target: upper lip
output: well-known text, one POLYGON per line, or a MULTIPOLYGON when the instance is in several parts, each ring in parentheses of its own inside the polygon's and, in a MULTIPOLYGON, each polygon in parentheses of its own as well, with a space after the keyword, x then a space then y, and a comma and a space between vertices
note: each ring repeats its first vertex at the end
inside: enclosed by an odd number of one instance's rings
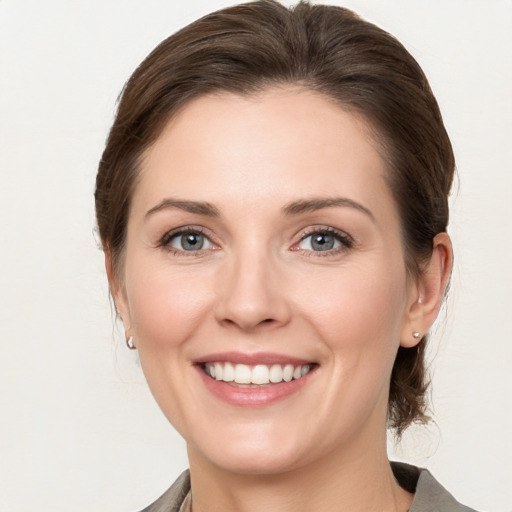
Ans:
POLYGON ((297 366, 309 364, 313 364, 313 361, 287 355, 268 352, 247 353, 230 351, 228 352, 211 353, 193 360, 193 364, 200 364, 218 362, 228 362, 238 364, 243 364, 253 366, 260 364, 264 364, 268 365, 275 364, 279 364, 283 365, 290 364, 297 366))

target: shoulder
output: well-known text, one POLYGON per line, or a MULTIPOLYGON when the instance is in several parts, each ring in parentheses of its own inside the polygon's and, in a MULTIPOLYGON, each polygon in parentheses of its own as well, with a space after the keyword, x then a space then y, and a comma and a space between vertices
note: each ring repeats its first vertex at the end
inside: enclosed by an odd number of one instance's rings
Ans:
POLYGON ((166 492, 152 504, 142 510, 141 512, 179 512, 182 503, 190 489, 190 478, 189 471, 185 470, 166 492))
POLYGON ((477 512, 472 509, 461 504, 437 481, 427 469, 418 468, 407 464, 392 462, 391 464, 395 477, 400 485, 411 492, 415 493, 414 499, 409 512, 477 512))

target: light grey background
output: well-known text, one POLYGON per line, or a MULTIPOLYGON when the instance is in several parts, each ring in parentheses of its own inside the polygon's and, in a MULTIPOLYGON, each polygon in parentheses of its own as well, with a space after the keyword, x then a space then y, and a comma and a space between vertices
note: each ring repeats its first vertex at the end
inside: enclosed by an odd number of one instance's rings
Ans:
MULTIPOLYGON (((102 256, 95 244, 93 202, 95 170, 114 111, 117 94, 134 67, 164 37, 203 14, 234 2, 215 0, 0 0, 0 503, 1 511, 125 511, 141 509, 163 491, 187 464, 183 444, 159 412, 145 384, 135 354, 127 351, 112 323, 102 256)), ((420 61, 438 98, 456 151, 460 180, 452 200, 453 210, 450 232, 454 240, 456 256, 448 318, 431 352, 434 357, 434 427, 410 431, 400 447, 389 447, 393 455, 427 466, 459 499, 476 508, 491 511, 512 511, 512 264, 512 142, 512 0, 348 0, 342 3, 396 35, 420 61)))

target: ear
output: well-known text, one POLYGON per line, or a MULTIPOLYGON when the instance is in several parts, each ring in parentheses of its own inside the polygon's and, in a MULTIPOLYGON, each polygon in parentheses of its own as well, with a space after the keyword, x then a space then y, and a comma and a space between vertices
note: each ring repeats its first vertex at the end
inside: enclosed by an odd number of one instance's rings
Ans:
POLYGON ((421 273, 410 294, 407 315, 403 326, 401 338, 401 346, 408 348, 417 345, 435 321, 441 306, 451 273, 453 260, 452 244, 449 235, 445 232, 437 234, 433 241, 433 250, 430 260, 421 273))
POLYGON ((127 339, 133 336, 128 304, 124 287, 120 278, 114 268, 112 255, 110 249, 104 248, 105 262, 105 266, 111 295, 113 299, 117 314, 120 317, 124 327, 126 339, 127 339))

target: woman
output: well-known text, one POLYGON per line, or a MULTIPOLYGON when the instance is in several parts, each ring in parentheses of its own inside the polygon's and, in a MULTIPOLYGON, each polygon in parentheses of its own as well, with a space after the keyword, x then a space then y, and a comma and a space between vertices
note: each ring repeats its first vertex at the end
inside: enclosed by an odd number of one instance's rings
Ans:
POLYGON ((437 316, 450 276, 453 249, 446 231, 454 158, 439 109, 420 67, 395 38, 343 8, 299 4, 290 10, 271 0, 264 0, 215 12, 181 30, 158 46, 127 81, 99 168, 96 192, 96 210, 111 291, 124 326, 128 347, 137 349, 148 384, 163 413, 186 440, 190 469, 148 511, 356 510, 465 511, 425 470, 388 462, 386 451, 386 425, 400 434, 413 422, 424 422, 426 385, 424 355, 428 331, 437 316))

